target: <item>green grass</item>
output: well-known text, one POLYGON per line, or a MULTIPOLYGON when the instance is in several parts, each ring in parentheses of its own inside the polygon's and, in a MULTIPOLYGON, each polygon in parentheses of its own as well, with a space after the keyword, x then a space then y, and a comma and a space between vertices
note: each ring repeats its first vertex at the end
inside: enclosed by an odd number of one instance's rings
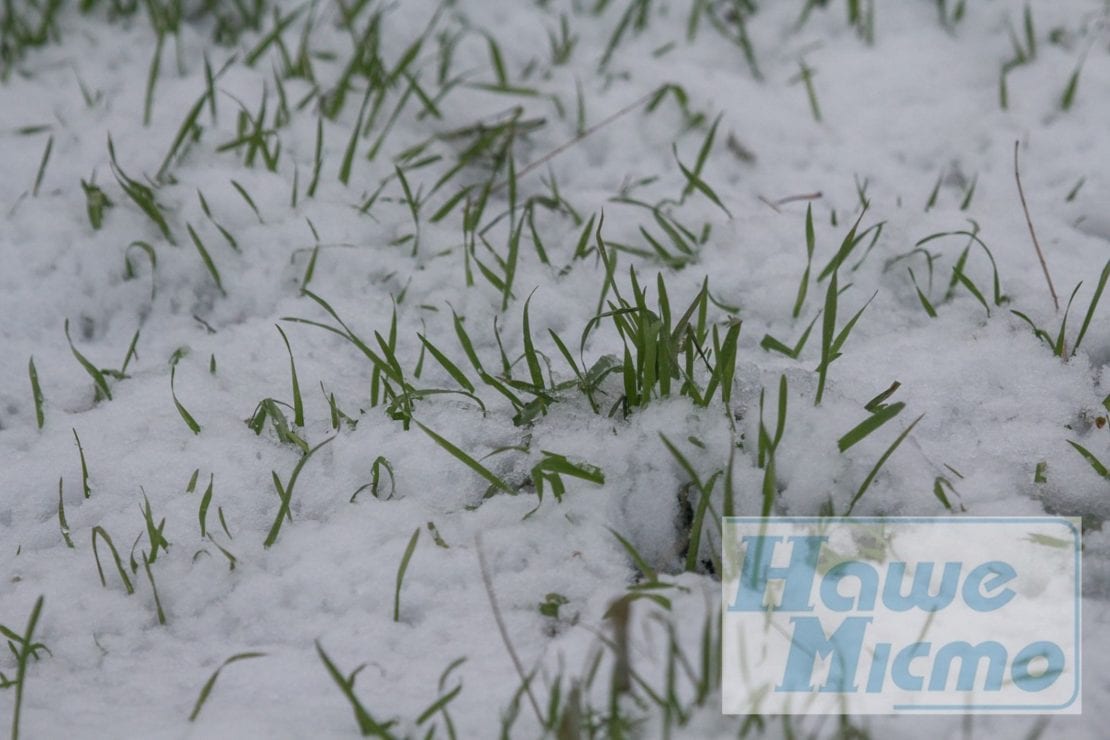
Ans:
MULTIPOLYGON (((754 156, 741 144, 743 121, 725 118, 688 78, 667 80, 606 119, 604 108, 625 87, 703 43, 723 41, 719 62, 764 85, 803 87, 813 121, 824 121, 807 46, 782 59, 755 33, 761 4, 751 0, 695 0, 677 9, 652 0, 597 0, 560 11, 536 7, 540 44, 523 56, 507 29, 470 26, 448 2, 407 38, 396 34, 397 7, 365 0, 279 9, 264 1, 188 4, 178 0, 85 0, 64 9, 60 0, 0 6, 0 80, 17 73, 28 50, 64 41, 79 13, 144 32, 154 56, 136 95, 135 122, 163 121, 169 101, 157 82, 191 73, 196 85, 162 135, 153 176, 121 168, 112 138, 107 148, 114 182, 69 182, 98 241, 140 213, 122 240, 124 279, 135 279, 150 262, 152 305, 160 287, 174 304, 191 289, 229 311, 243 298, 224 289, 267 245, 244 219, 273 229, 304 216, 312 234, 280 287, 285 300, 303 300, 305 318, 284 318, 343 338, 338 354, 355 348, 354 386, 336 377, 319 383, 327 407, 306 405, 299 381, 322 368, 319 340, 277 328, 289 358, 289 380, 266 390, 245 423, 274 454, 292 453, 288 478, 271 471, 278 504, 263 545, 270 548, 293 517, 295 485, 319 448, 361 426, 388 425, 402 445, 428 437, 426 460, 499 494, 536 493, 534 514, 548 497, 561 504, 569 489, 620 491, 605 443, 586 460, 544 448, 547 432, 582 413, 620 440, 672 404, 690 417, 721 421, 721 441, 665 424, 649 453, 676 466, 687 524, 678 569, 720 574, 711 546, 720 515, 785 512, 787 473, 804 463, 783 438, 823 412, 789 407, 788 374, 811 373, 821 405, 852 333, 865 311, 848 291, 873 278, 864 262, 884 258, 922 323, 936 331, 969 294, 989 317, 1010 301, 978 226, 927 235, 903 256, 874 258, 902 237, 900 222, 862 224, 892 194, 867 170, 818 207, 818 219, 855 221, 839 243, 819 243, 813 207, 821 193, 764 201, 787 219, 785 204, 806 198, 804 267, 780 317, 763 315, 730 275, 701 280, 719 265, 721 249, 749 250, 750 212, 743 201, 754 156), (627 172, 605 172, 607 192, 583 192, 548 162, 630 112, 605 146, 617 146, 638 127, 672 131, 671 146, 627 172), (328 304, 334 273, 369 269, 395 297, 392 316, 372 302, 328 304), (186 219, 193 175, 215 153, 220 167, 255 171, 197 196, 203 218, 186 219), (334 206, 357 215, 366 262, 344 262, 325 211, 334 206), (218 87, 226 72, 237 80, 250 71, 262 91, 247 107, 218 87), (465 300, 452 293, 451 318, 427 283, 447 263, 465 300), (179 32, 212 38, 204 55, 184 59, 179 32), (176 262, 195 250, 205 269, 180 286, 176 262), (770 327, 751 356, 742 340, 742 321, 770 327), (567 312, 566 321, 539 321, 540 298, 567 312), (439 428, 447 405, 462 416, 457 426, 439 428), (284 183, 290 198, 273 199, 271 183, 284 183), (727 440, 729 457, 705 460, 727 440), (761 389, 751 373, 779 379, 761 389), (182 233, 190 238, 182 253, 171 248, 182 233), (337 30, 340 43, 321 46, 337 30)), ((615 530, 616 554, 637 577, 609 612, 597 653, 581 673, 517 666, 521 687, 501 716, 507 737, 526 699, 546 736, 564 738, 679 733, 719 691, 718 623, 677 623, 668 612, 686 590, 615 530), (658 611, 663 671, 649 672, 628 640, 630 603, 658 611), (701 630, 695 651, 683 639, 701 630)), ((852 513, 922 417, 907 421, 895 383, 834 426, 842 466, 881 440, 883 452, 858 485, 841 477, 829 489, 852 513)), ((452 714, 463 699, 452 661, 416 718, 379 720, 353 690, 360 667, 345 674, 317 642, 318 657, 348 703, 363 736, 456 737, 452 714)), ((156 563, 171 564, 164 526, 143 492, 143 526, 126 566, 103 525, 91 529, 101 585, 109 587, 97 548, 107 545, 127 594, 145 571, 159 624, 168 623, 155 580, 156 563)), ((408 492, 408 462, 391 448, 364 452, 351 515, 370 515, 408 492)), ((1081 324, 1068 327, 1071 299, 1050 328, 1034 310, 1012 312, 1062 361, 1088 348, 1110 267, 1098 276, 1081 324)), ((57 174, 71 148, 58 123, 30 122, 16 131, 42 152, 30 195, 54 202, 66 187, 57 174)), ((199 493, 197 520, 205 555, 216 547, 240 578, 252 565, 221 546, 229 521, 194 462, 186 493, 199 493)), ((828 13, 839 31, 875 44, 877 2, 805 0, 798 27, 816 12, 828 13)), ((1027 3, 998 83, 1003 107, 1012 102, 1008 72, 1051 56, 1027 3)), ((137 355, 138 331, 118 371, 95 363, 75 346, 66 322, 65 338, 100 400, 111 400, 137 355)), ((942 193, 947 165, 929 191, 924 210, 987 207, 977 174, 942 193)), ((577 603, 538 582, 535 603, 552 631, 572 623, 577 603)), ((949 512, 961 512, 959 473, 949 467, 918 482, 949 512)), ((213 381, 239 385, 247 372, 236 355, 205 345, 213 381)), ((408 537, 396 571, 391 618, 400 623, 403 589, 423 525, 408 537)), ((943 0, 936 3, 941 26, 958 41, 973 4, 943 0)), ((201 689, 188 720, 196 721, 225 667, 263 654, 245 651, 222 662, 201 689)), ((44 394, 34 356, 27 365, 37 428, 47 434, 44 394)), ((1075 110, 1087 50, 1083 50, 1055 105, 1075 110)), ((1067 441, 1099 478, 1109 476, 1098 446, 1082 438, 1067 441)), ((103 113, 110 101, 78 79, 73 102, 103 113)), ((176 393, 174 360, 169 385, 178 417, 195 436, 203 430, 176 393)), ((220 502, 252 542, 252 518, 235 509, 237 498, 222 489, 220 502)), ((57 519, 63 545, 76 551, 59 478, 57 519)), ((566 506, 529 520, 553 527, 580 514, 566 506)), ((737 724, 742 733, 774 732, 770 718, 752 716, 737 724)), ((85 499, 91 495, 85 451, 75 429, 85 499)), ((1065 201, 1075 201, 1085 180, 1073 172, 1065 201)), ((461 534, 444 527, 457 556, 466 547, 461 534)), ((450 546, 429 520, 427 530, 437 549, 450 546)), ((1033 480, 1047 482, 1048 461, 1039 461, 1033 480)), ((63 410, 51 386, 51 422, 63 410)), ((198 323, 215 322, 206 308, 196 308, 198 323)), ((502 630, 489 574, 482 572, 502 630)), ((97 477, 98 507, 109 483, 97 477)), ((366 698, 388 708, 387 695, 366 698)))
POLYGON ((1066 440, 1071 447, 1077 451, 1090 466, 1099 477, 1110 480, 1110 469, 1085 447, 1071 440, 1066 440))
POLYGON ((584 480, 597 485, 603 485, 605 481, 604 473, 599 467, 586 463, 576 463, 569 460, 564 456, 544 450, 542 459, 531 468, 531 478, 540 502, 542 502, 545 486, 550 488, 557 502, 561 501, 567 489, 562 477, 584 480))
POLYGON ((221 294, 226 295, 222 282, 220 274, 211 257, 207 249, 191 225, 185 224, 190 237, 200 256, 202 261, 212 278, 221 294))
POLYGON ((141 553, 142 563, 150 585, 155 606, 157 618, 160 625, 167 625, 167 620, 161 602, 151 567, 151 562, 145 551, 141 553))
POLYGON ((324 440, 308 450, 302 455, 294 467, 287 481, 283 484, 275 471, 272 472, 272 480, 280 501, 278 512, 264 541, 264 547, 269 548, 276 542, 282 526, 286 519, 292 522, 292 516, 290 508, 294 487, 298 477, 304 466, 318 450, 336 438, 334 435, 324 440))
POLYGON ((354 693, 354 686, 358 674, 366 665, 360 666, 345 677, 323 648, 318 640, 315 647, 319 657, 323 663, 327 672, 351 706, 361 737, 376 737, 382 740, 393 740, 397 737, 389 730, 397 723, 392 720, 383 723, 374 718, 354 693))
POLYGON ((37 197, 49 163, 54 143, 54 139, 52 134, 48 139, 35 179, 32 191, 32 197, 37 197))
POLYGON ((816 71, 810 67, 803 60, 799 62, 799 72, 797 76, 792 78, 791 82, 801 81, 805 88, 811 113, 815 122, 822 123, 822 116, 813 80, 816 71))
POLYGON ((176 367, 176 362, 171 367, 171 371, 170 386, 172 399, 180 417, 193 434, 200 435, 202 428, 192 415, 178 399, 176 393, 175 387, 176 367))
POLYGON ((1039 326, 1026 314, 1016 309, 1010 312, 1024 321, 1033 331, 1035 336, 1049 347, 1054 355, 1065 359, 1075 355, 1078 351, 1094 318, 1108 280, 1110 280, 1110 261, 1108 261, 1101 272, 1079 331, 1069 349, 1067 341, 1067 322, 1071 306, 1082 284, 1077 284, 1066 304, 1055 338, 1039 326))
POLYGON ((94 365, 75 347, 70 336, 69 329, 69 321, 67 318, 64 323, 64 332, 72 353, 82 367, 89 375, 92 379, 96 388, 96 396, 97 400, 104 398, 110 401, 112 397, 110 389, 102 371, 94 365))
POLYGON ((866 408, 871 414, 838 440, 838 447, 840 452, 844 452, 865 439, 899 414, 906 407, 903 402, 888 404, 874 401, 868 404, 866 408))
POLYGON ((924 416, 920 415, 908 425, 896 438, 876 462, 860 485, 850 501, 848 506, 843 516, 850 516, 855 506, 871 486, 885 464, 924 416))
POLYGON ((158 229, 165 240, 171 244, 176 244, 168 223, 164 209, 156 200, 154 192, 152 188, 129 177, 118 164, 113 141, 109 135, 108 140, 108 147, 111 169, 120 187, 128 197, 149 219, 158 229))
POLYGON ((31 658, 39 661, 39 651, 49 652, 45 645, 34 642, 34 632, 39 620, 44 604, 44 596, 39 596, 34 604, 25 629, 22 635, 16 633, 0 624, 0 634, 8 640, 8 644, 17 662, 16 676, 13 682, 4 681, 6 686, 15 685, 15 696, 12 710, 11 731, 11 740, 18 740, 20 733, 21 716, 27 680, 27 673, 31 658))
MULTIPOLYGON (((778 485, 776 463, 776 452, 785 432, 788 406, 788 382, 785 375, 780 375, 775 432, 773 437, 764 422, 764 400, 765 390, 761 388, 759 407, 759 429, 757 447, 757 466, 763 470, 760 492, 761 500, 761 516, 772 516, 778 496, 778 485)), ((734 493, 732 489, 732 477, 735 449, 730 451, 729 465, 725 472, 725 511, 734 511, 734 493)))
POLYGON ((58 507, 57 511, 59 524, 59 528, 66 546, 70 549, 76 549, 72 539, 70 529, 65 516, 63 493, 63 479, 59 477, 58 492, 58 507))
POLYGON ((807 204, 805 228, 806 248, 806 267, 800 282, 797 292, 792 313, 792 317, 796 319, 800 316, 807 294, 816 240, 812 214, 812 204, 807 204))
MULTIPOLYGON (((688 477, 690 482, 698 492, 697 504, 695 508, 690 530, 690 537, 686 552, 685 569, 689 571, 695 571, 698 565, 698 558, 703 528, 713 490, 723 471, 716 471, 703 481, 687 458, 678 449, 664 434, 660 432, 660 438, 666 448, 675 459, 688 477)), ((713 519, 715 523, 717 519, 715 515, 713 519)))
POLYGON ((101 563, 97 547, 97 541, 98 537, 103 540, 110 550, 120 578, 128 595, 134 594, 134 588, 115 546, 108 532, 101 525, 92 528, 92 546, 99 576, 103 587, 107 588, 107 581, 101 563))
POLYGON ((388 500, 393 498, 396 492, 396 480, 392 464, 383 456, 377 456, 371 467, 371 481, 359 487, 351 496, 350 503, 354 503, 358 495, 363 491, 369 489, 374 498, 382 498, 382 488, 383 472, 389 476, 389 494, 383 498, 388 500))
POLYGON ((222 670, 235 663, 256 658, 266 657, 266 653, 260 652, 244 652, 233 655, 222 662, 203 685, 188 719, 191 722, 195 722, 214 688, 222 670))
POLYGON ((514 489, 508 483, 461 449, 434 431, 417 421, 416 425, 429 436, 432 440, 449 454, 488 482, 491 490, 497 489, 507 493, 513 493, 514 489))
POLYGON ((287 336, 280 326, 276 326, 282 338, 290 358, 290 369, 292 385, 292 391, 294 415, 294 424, 298 427, 304 427, 305 423, 303 403, 293 355, 287 336))
POLYGON ((79 454, 81 469, 81 476, 83 496, 86 500, 91 497, 91 491, 89 483, 89 472, 83 447, 75 427, 72 431, 79 454))
POLYGON ((207 537, 207 514, 212 500, 214 487, 214 474, 210 474, 210 481, 202 496, 198 510, 198 519, 200 527, 200 533, 202 538, 207 537))
POLYGON ((393 608, 393 622, 400 622, 400 597, 404 579, 412 556, 418 543, 421 528, 417 527, 413 532, 407 544, 399 564, 395 582, 395 586, 393 608))
POLYGON ((841 356, 841 350, 855 325, 875 296, 873 295, 838 331, 837 326, 837 316, 840 292, 838 285, 838 271, 834 268, 827 288, 822 322, 820 362, 816 370, 818 374, 818 383, 814 403, 820 406, 826 385, 829 368, 833 362, 841 356))
POLYGON ((33 356, 29 360, 28 367, 28 371, 32 392, 37 427, 41 430, 45 424, 44 403, 44 398, 33 356))
POLYGON ((82 178, 81 185, 86 197, 86 210, 90 223, 95 231, 102 227, 106 211, 114 206, 114 202, 110 200, 103 190, 92 181, 87 182, 82 178))

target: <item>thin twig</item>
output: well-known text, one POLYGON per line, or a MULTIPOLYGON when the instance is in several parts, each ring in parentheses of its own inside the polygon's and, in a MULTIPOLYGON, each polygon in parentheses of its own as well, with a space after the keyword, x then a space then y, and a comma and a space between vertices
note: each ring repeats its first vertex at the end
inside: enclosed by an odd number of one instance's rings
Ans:
POLYGON ((779 206, 798 201, 810 201, 820 199, 824 194, 820 191, 811 193, 794 195, 782 198, 781 198, 774 203, 779 206))
MULTIPOLYGON (((654 89, 598 123, 585 129, 574 137, 526 166, 517 173, 518 180, 546 163, 557 156, 635 109, 659 93, 658 89, 654 89)), ((499 191, 508 185, 508 179, 493 187, 493 192, 499 191)))
POLYGON ((476 540, 477 551, 481 575, 502 640, 513 663, 540 725, 544 726, 544 719, 538 703, 531 689, 530 683, 531 677, 525 674, 522 663, 511 642, 498 605, 483 550, 481 534, 479 533, 476 540))
POLYGON ((1014 172, 1022 207, 1035 250, 1041 265, 1057 314, 1059 311, 1059 301, 1042 251, 1036 235, 1027 205, 1021 182, 1018 162, 1019 142, 1015 140, 1014 149, 1014 172))
POLYGON ((759 201, 766 205, 777 213, 781 214, 781 210, 776 204, 765 197, 766 196, 759 195, 757 197, 759 201))

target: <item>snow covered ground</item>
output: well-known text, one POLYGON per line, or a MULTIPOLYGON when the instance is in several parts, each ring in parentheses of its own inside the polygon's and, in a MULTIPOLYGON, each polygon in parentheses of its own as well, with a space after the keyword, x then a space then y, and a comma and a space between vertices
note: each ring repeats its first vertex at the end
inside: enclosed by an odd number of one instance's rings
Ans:
MULTIPOLYGON (((199 2, 5 3, 0 37, 0 624, 21 636, 38 598, 44 598, 33 638, 50 649, 27 662, 20 722, 24 737, 349 737, 360 720, 326 662, 356 676, 363 730, 386 736, 526 737, 627 732, 639 737, 824 736, 857 731, 871 737, 1103 737, 1110 712, 1110 661, 1104 649, 1110 587, 1110 484, 1101 465, 1110 465, 1110 304, 1095 301, 1110 253, 1110 5, 1100 0, 833 2, 685 0, 199 2), (713 663, 720 583, 713 578, 721 513, 756 514, 1065 514, 1085 517, 1085 715, 1074 718, 722 718, 713 663), (837 442, 871 414, 865 405, 895 384, 884 424, 842 452, 837 442), (1028 208, 1060 305, 1055 309, 1014 181, 1015 141, 1028 208), (524 672, 535 676, 525 694, 488 595, 524 672), (209 693, 201 689, 227 658, 258 653, 225 666, 209 693), (43 13, 51 14, 43 44, 32 44, 43 13), (1056 340, 1069 298, 1079 282, 1061 343, 1056 340), (814 244, 807 270, 807 208, 814 244)), ((13 685, 0 694, 5 722, 17 703, 13 685)), ((4 654, 2 684, 17 678, 17 658, 4 654)))

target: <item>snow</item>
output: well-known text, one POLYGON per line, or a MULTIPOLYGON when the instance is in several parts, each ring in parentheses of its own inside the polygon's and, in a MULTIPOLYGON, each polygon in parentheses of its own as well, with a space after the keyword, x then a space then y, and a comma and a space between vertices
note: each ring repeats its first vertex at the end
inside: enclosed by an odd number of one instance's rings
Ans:
MULTIPOLYGON (((1103 638, 1110 567, 1110 488, 1067 441, 1110 461, 1103 400, 1110 392, 1110 305, 1098 308, 1077 354, 1064 363, 1010 309, 1021 310, 1054 337, 1059 324, 1014 186, 1013 142, 1020 142, 1022 186, 1061 304, 1081 280, 1067 325, 1069 353, 1110 251, 1108 6, 1096 0, 1034 0, 1038 56, 1007 75, 1008 109, 999 108, 999 72, 1021 32, 1023 2, 973 2, 952 29, 939 24, 935 2, 876 3, 873 45, 846 24, 843 4, 831 3, 795 27, 803 2, 763 2, 747 27, 763 79, 755 79, 739 48, 703 18, 695 43, 686 39, 689 2, 652 2, 644 30, 628 29, 604 71, 598 64, 627 3, 541 2, 466 0, 447 5, 414 63, 423 89, 435 95, 438 31, 460 32, 451 71, 471 82, 495 82, 486 33, 496 39, 511 83, 539 88, 542 97, 507 95, 460 84, 438 101, 440 120, 410 100, 373 162, 365 156, 401 96, 393 92, 356 151, 348 187, 337 176, 361 102, 361 79, 336 120, 323 119, 324 162, 316 196, 309 199, 318 117, 305 79, 285 81, 291 112, 276 173, 218 146, 236 138, 239 102, 254 115, 266 87, 272 117, 280 55, 271 47, 252 68, 241 61, 274 23, 228 47, 213 44, 211 21, 187 14, 177 40, 166 41, 149 127, 141 121, 154 36, 145 14, 109 22, 106 7, 86 16, 69 3, 58 18, 59 41, 28 51, 0 90, 0 567, 0 623, 19 632, 40 594, 45 607, 35 636, 52 651, 30 665, 22 719, 25 737, 350 737, 359 728, 316 652, 316 640, 344 673, 365 664, 354 689, 369 711, 399 734, 423 735, 419 714, 461 680, 463 691, 447 706, 459 737, 495 737, 521 682, 498 631, 476 555, 481 548, 508 635, 543 706, 558 675, 564 692, 603 655, 590 702, 606 712, 612 656, 605 613, 640 577, 614 530, 671 584, 669 611, 643 598, 632 603, 632 668, 662 691, 669 622, 688 657, 698 655, 704 619, 719 610, 719 583, 705 570, 682 574, 689 539, 687 474, 661 441, 665 434, 705 481, 735 454, 736 513, 759 514, 763 473, 756 463, 760 391, 773 430, 780 375, 788 379, 788 418, 776 458, 778 514, 844 513, 868 472, 901 430, 924 415, 853 510, 860 514, 944 514, 932 488, 939 475, 951 481, 966 515, 1066 514, 1085 517, 1085 716, 1048 721, 1049 736, 1102 737, 1110 703, 1103 638), (716 141, 702 173, 732 217, 696 190, 672 211, 685 226, 712 228, 693 262, 680 270, 619 250, 615 282, 627 296, 632 265, 653 307, 661 271, 677 318, 708 279, 711 296, 743 319, 730 420, 718 394, 705 409, 676 394, 625 414, 607 412, 622 392, 619 371, 604 381, 600 415, 571 387, 531 425, 514 426, 512 405, 477 377, 456 337, 451 311, 458 312, 486 369, 501 372, 494 319, 511 362, 523 353, 522 311, 530 294, 530 330, 557 383, 575 379, 548 332, 560 335, 578 360, 579 337, 597 310, 606 272, 596 253, 573 258, 586 219, 604 213, 604 240, 646 249, 640 226, 659 233, 649 211, 611 200, 633 182, 629 197, 651 203, 680 195, 704 137, 719 114, 716 141), (466 285, 461 207, 436 224, 428 219, 461 184, 481 183, 482 169, 470 168, 424 203, 415 256, 412 216, 393 170, 396 156, 431 137, 519 107, 545 125, 519 138, 513 150, 517 172, 577 136, 577 84, 590 127, 664 83, 680 84, 705 123, 691 129, 670 95, 649 115, 641 104, 519 179, 517 202, 558 189, 584 221, 537 207, 534 220, 552 264, 539 261, 526 225, 510 302, 477 271, 466 285), (459 388, 427 352, 415 381, 422 333, 470 377, 487 411, 460 394, 417 400, 413 417, 522 491, 483 498, 489 485, 414 424, 408 429, 371 401, 371 362, 346 339, 289 317, 336 325, 301 289, 316 239, 320 240, 310 287, 376 352, 396 306, 398 361, 418 388, 459 388), (859 214, 859 187, 871 203, 860 226, 884 225, 865 261, 872 231, 841 268, 838 329, 875 294, 830 369, 823 403, 815 407, 821 320, 797 360, 760 348, 767 333, 792 346, 822 307, 828 281, 815 281, 859 214), (177 244, 171 246, 112 178, 106 143, 110 134, 122 170, 140 183, 155 176, 186 114, 205 89, 204 56, 215 70, 238 55, 219 82, 218 121, 202 110, 203 132, 156 191, 177 244), (288 334, 302 391, 309 445, 335 437, 304 464, 276 544, 262 547, 280 506, 272 476, 287 484, 301 451, 243 423, 265 397, 292 404, 289 358, 275 324, 288 334), (964 272, 984 292, 991 315, 966 288, 941 301, 967 237, 951 236, 921 245, 936 256, 929 318, 905 268, 929 291, 923 256, 892 262, 930 234, 974 228, 992 252, 1007 302, 994 304, 986 252, 972 245, 964 272), (539 509, 528 475, 544 450, 602 468, 604 485, 568 477, 561 502, 547 490, 539 509), (863 405, 897 380, 902 414, 842 454, 836 441, 868 415, 863 405), (140 553, 151 548, 141 510, 145 495, 170 544, 151 567, 167 622, 161 626, 140 553), (138 329, 137 355, 103 401, 62 333, 67 318, 75 347, 99 368, 119 368, 138 329), (805 207, 812 205, 816 235, 812 277, 801 316, 791 316, 805 261, 805 207), (103 542, 98 545, 107 585, 97 576, 92 528, 109 532, 137 591, 127 595, 103 542), (567 64, 551 68, 548 37, 563 13, 578 40, 567 64), (93 178, 113 202, 99 231, 91 227, 80 180, 93 178), (266 656, 226 666, 195 724, 187 720, 203 684, 227 657, 256 650, 266 656), (202 431, 192 434, 170 397, 170 355, 184 346, 173 388, 202 431), (393 619, 395 576, 415 529, 421 532, 401 589, 399 621, 393 619), (389 461, 397 489, 364 490, 379 456, 389 461), (44 396, 45 426, 38 430, 27 365, 33 355, 44 396), (822 120, 815 121, 798 75, 800 59, 811 68, 822 120), (1086 55, 1073 107, 1063 112, 1059 99, 1081 55, 1086 55), (333 431, 322 385, 357 426, 333 431), (221 275, 221 293, 185 227, 192 225, 221 275), (209 542, 201 538, 197 510, 210 478, 209 542), (57 518, 59 477, 74 550, 64 543, 57 518), (548 592, 567 597, 555 620, 538 612, 548 592), (74 429, 84 449, 92 495, 85 499, 74 429), (31 195, 48 137, 54 142, 37 196, 31 195), (154 246, 156 267, 135 247, 136 239, 154 246), (819 199, 770 205, 786 197, 820 192, 819 199), (257 217, 231 183, 234 179, 256 202, 257 217), (369 214, 358 209, 390 177, 369 214), (100 96, 87 106, 78 82, 100 96)), ((307 17, 320 87, 333 87, 352 49, 337 3, 317 2, 282 37, 295 50, 307 17)), ((433 18, 437 2, 409 0, 384 7, 381 56, 393 65, 433 18)), ((964 717, 857 719, 875 737, 965 737, 964 717)), ((735 736, 740 725, 711 697, 674 736, 735 736)), ((405 173, 414 191, 427 194, 461 145, 438 139, 427 148, 445 159, 405 173)), ((1037 717, 975 717, 972 736, 1026 735, 1037 717)), ((584 366, 624 349, 608 320, 586 342, 584 366)), ((644 738, 663 734, 661 712, 625 700, 644 738)), ((527 700, 522 698, 512 737, 541 734, 527 700)), ((509 208, 507 187, 491 194, 482 227, 509 208)), ((484 234, 501 255, 509 239, 508 218, 484 234)), ((822 737, 838 730, 827 719, 796 725, 822 737)), ((709 561, 718 531, 707 521, 700 556, 709 561)), ((729 313, 711 302, 708 319, 724 329, 729 313)), ((768 717, 765 734, 782 735, 783 723, 768 717)), ((718 479, 711 511, 724 505, 718 479)), ((15 697, 0 692, 5 717, 15 697)), ((707 2, 724 19, 728 3, 707 2)))

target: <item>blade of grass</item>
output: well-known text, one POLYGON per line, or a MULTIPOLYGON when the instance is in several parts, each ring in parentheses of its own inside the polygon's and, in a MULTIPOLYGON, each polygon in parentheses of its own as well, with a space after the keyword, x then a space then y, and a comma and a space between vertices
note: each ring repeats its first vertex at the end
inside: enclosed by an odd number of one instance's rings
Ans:
POLYGON ((15 682, 15 698, 13 703, 11 740, 18 740, 23 699, 25 690, 27 669, 30 658, 34 655, 38 646, 33 640, 34 631, 41 613, 44 602, 44 597, 40 595, 37 599, 30 615, 25 632, 22 636, 19 649, 15 650, 17 662, 17 670, 15 682))
POLYGON ((400 596, 404 578, 410 561, 416 547, 420 533, 420 529, 418 526, 411 536, 406 547, 398 568, 395 585, 393 616, 393 622, 400 622, 400 596))
POLYGON ((44 399, 33 357, 33 354, 29 361, 28 372, 31 385, 36 417, 36 421, 38 429, 42 429, 44 425, 44 399))
POLYGON ((200 434, 201 428, 194 418, 180 402, 176 396, 175 387, 175 381, 176 363, 171 368, 171 395, 178 413, 191 431, 196 435, 200 434))
POLYGON ((157 617, 160 625, 165 625, 167 621, 161 603, 154 578, 150 567, 151 561, 147 557, 145 551, 142 554, 142 562, 150 583, 155 604, 157 617))
POLYGON ((491 484, 492 486, 505 492, 512 493, 513 489, 506 482, 465 452, 447 440, 418 421, 415 424, 446 451, 491 484))
POLYGON ((850 515, 856 503, 862 498, 885 463, 893 454, 901 443, 912 431, 919 421, 923 418, 924 413, 913 421, 893 442, 878 460, 865 479, 853 497, 844 515, 846 516, 850 515))
POLYGON ((368 712, 354 693, 354 683, 361 666, 348 677, 344 677, 337 667, 331 660, 317 639, 315 644, 317 652, 329 675, 337 685, 349 703, 354 713, 362 737, 375 737, 381 740, 394 740, 395 736, 388 730, 396 723, 392 720, 381 724, 368 712))
POLYGON ((1070 440, 1066 440, 1089 464, 1096 473, 1101 477, 1110 481, 1110 470, 1096 456, 1083 446, 1070 440))
POLYGON ((49 162, 54 141, 52 134, 48 139, 36 176, 32 192, 32 197, 37 197, 49 162))
POLYGON ((275 325, 281 336, 289 354, 291 370, 292 387, 294 411, 294 424, 299 427, 303 428, 305 423, 304 416, 303 401, 298 381, 296 369, 292 351, 287 337, 285 333, 279 325, 275 325))
POLYGON ((208 251, 193 228, 190 224, 186 224, 187 230, 206 268, 212 277, 221 294, 226 296, 226 292, 223 287, 220 274, 213 261, 208 251))
POLYGON ((1110 275, 1110 261, 1108 261, 1104 267, 1101 274, 1095 291, 1093 295, 1083 322, 1074 344, 1071 354, 1074 356, 1083 340, 1093 318, 1095 312, 1100 301, 1110 275))
POLYGON ((71 549, 76 549, 70 535, 70 530, 65 515, 63 495, 63 479, 59 477, 58 492, 58 517, 60 530, 66 545, 71 549))
POLYGON ((839 439, 838 446, 841 453, 845 451, 861 441, 899 414, 906 407, 902 401, 892 404, 882 406, 863 421, 839 439))
POLYGON ((103 587, 107 588, 107 583, 101 565, 97 548, 97 540, 98 536, 105 541, 111 552, 114 560, 117 567, 117 571, 125 587, 127 594, 130 595, 134 593, 134 588, 130 579, 127 574, 117 550, 114 545, 111 538, 105 529, 100 526, 95 526, 92 531, 92 545, 99 576, 103 587))
POLYGON ((85 499, 90 498, 89 474, 85 454, 79 437, 75 428, 72 431, 78 448, 81 467, 82 483, 83 494, 85 499))
POLYGON ((815 235, 812 214, 812 203, 807 205, 805 229, 807 261, 806 259, 806 267, 799 285, 792 314, 793 318, 797 319, 800 315, 807 293, 815 244, 815 235))
POLYGON ((69 329, 69 321, 67 317, 64 323, 64 331, 67 341, 74 356, 93 380, 98 391, 98 399, 101 395, 109 400, 113 399, 106 380, 102 372, 97 368, 81 353, 77 349, 74 345, 70 336, 69 329))
POLYGON ((188 718, 189 722, 194 722, 199 715, 204 705, 215 686, 220 674, 223 669, 232 664, 240 661, 257 658, 265 657, 267 653, 259 652, 246 652, 236 654, 223 661, 206 682, 202 688, 194 705, 193 709, 188 718))
POLYGON ((204 538, 207 534, 206 520, 209 507, 213 496, 214 484, 214 474, 210 474, 210 481, 203 494, 198 511, 198 518, 200 527, 201 537, 204 538))
POLYGON ((614 529, 607 527, 628 554, 636 567, 648 582, 653 583, 658 581, 658 574, 647 562, 631 543, 614 529))
POLYGON ((122 170, 117 161, 113 141, 109 135, 108 140, 108 146, 111 169, 118 183, 125 193, 157 227, 168 243, 176 244, 160 206, 156 202, 153 190, 149 187, 132 179, 122 170))
POLYGON ((314 453, 337 437, 332 436, 319 443, 301 456, 291 474, 287 484, 283 488, 274 473, 274 478, 281 502, 277 515, 264 542, 264 547, 269 548, 275 543, 281 528, 284 519, 291 516, 290 505, 294 486, 299 475, 304 466, 314 453))

